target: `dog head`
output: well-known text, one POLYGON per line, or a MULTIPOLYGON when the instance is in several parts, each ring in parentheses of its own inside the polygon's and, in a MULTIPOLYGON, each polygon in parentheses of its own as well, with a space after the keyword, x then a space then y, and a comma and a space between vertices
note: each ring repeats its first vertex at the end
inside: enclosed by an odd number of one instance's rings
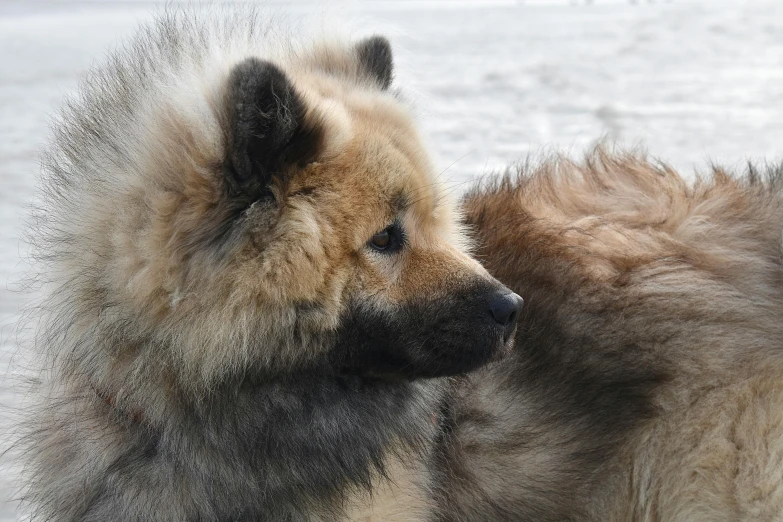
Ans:
POLYGON ((123 340, 115 346, 153 346, 171 356, 171 366, 189 382, 211 382, 227 371, 277 373, 302 369, 409 378, 450 375, 472 370, 495 358, 511 341, 521 299, 495 280, 468 253, 456 212, 438 180, 406 107, 390 89, 393 73, 390 45, 383 37, 372 37, 352 46, 325 44, 270 60, 259 56, 170 58, 167 71, 134 97, 134 102, 102 137, 82 146, 106 167, 92 166, 90 176, 102 182, 79 203, 87 206, 79 225, 81 263, 92 266, 80 291, 98 310, 98 325, 123 340))

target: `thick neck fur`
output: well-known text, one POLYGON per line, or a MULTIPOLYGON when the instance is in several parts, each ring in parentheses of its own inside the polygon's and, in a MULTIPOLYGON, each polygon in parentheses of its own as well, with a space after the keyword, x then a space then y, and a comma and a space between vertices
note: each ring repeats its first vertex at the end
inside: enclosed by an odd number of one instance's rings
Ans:
POLYGON ((126 396, 120 388, 107 394, 75 378, 62 387, 71 388, 72 400, 59 392, 56 404, 48 404, 50 419, 33 433, 32 447, 42 455, 34 465, 50 467, 37 473, 48 480, 32 487, 29 498, 38 508, 37 518, 44 520, 329 520, 340 519, 352 496, 366 494, 385 474, 390 455, 403 456, 412 463, 423 457, 434 431, 433 414, 439 394, 439 381, 368 382, 357 377, 336 377, 313 373, 271 379, 229 378, 208 395, 194 402, 173 389, 160 388, 158 403, 141 404, 138 399, 144 392, 126 396))

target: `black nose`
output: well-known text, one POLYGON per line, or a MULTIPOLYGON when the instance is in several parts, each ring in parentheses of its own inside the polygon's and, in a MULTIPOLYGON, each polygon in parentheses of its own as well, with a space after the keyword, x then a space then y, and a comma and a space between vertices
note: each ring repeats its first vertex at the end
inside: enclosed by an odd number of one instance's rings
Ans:
POLYGON ((515 293, 510 292, 498 293, 491 298, 490 305, 490 309, 492 316, 497 323, 504 327, 504 341, 508 341, 515 328, 517 320, 523 304, 523 299, 515 293))

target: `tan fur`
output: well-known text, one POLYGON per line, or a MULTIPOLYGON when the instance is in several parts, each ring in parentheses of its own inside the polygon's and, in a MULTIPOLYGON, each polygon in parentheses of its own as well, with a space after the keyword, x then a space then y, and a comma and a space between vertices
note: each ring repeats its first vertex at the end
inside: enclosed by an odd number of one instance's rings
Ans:
POLYGON ((458 520, 507 519, 625 521, 783 521, 783 301, 780 236, 783 229, 783 184, 780 171, 735 176, 718 169, 690 184, 670 168, 634 154, 612 153, 600 148, 580 163, 559 157, 509 173, 503 181, 489 182, 466 197, 466 212, 480 239, 479 258, 490 272, 528 301, 519 326, 515 359, 478 372, 461 392, 455 407, 456 427, 448 455, 453 469, 444 472, 456 490, 445 494, 458 520))
MULTIPOLYGON (((282 205, 277 223, 262 232, 270 244, 248 244, 216 279, 190 278, 188 271, 199 273, 201 261, 191 247, 194 237, 219 209, 211 174, 224 152, 184 130, 210 128, 209 122, 186 120, 174 125, 169 110, 163 113, 164 121, 147 121, 153 133, 148 139, 153 146, 144 162, 145 182, 136 187, 127 209, 105 208, 106 216, 94 216, 95 221, 113 223, 114 246, 123 265, 116 267, 118 279, 129 279, 129 283, 120 287, 133 308, 149 311, 151 321, 160 316, 163 324, 150 325, 169 332, 173 324, 191 323, 211 328, 238 319, 253 323, 256 314, 277 314, 290 303, 313 301, 330 303, 318 320, 325 328, 334 327, 348 282, 356 280, 360 264, 375 269, 378 280, 370 284, 393 291, 397 286, 376 260, 353 256, 353 252, 394 218, 396 194, 419 194, 408 218, 416 235, 410 239, 424 248, 439 248, 444 242, 440 235, 454 220, 447 215, 436 221, 431 169, 409 117, 390 95, 380 97, 359 87, 351 89, 320 72, 292 67, 291 77, 311 104, 314 119, 324 126, 328 141, 321 159, 301 172, 294 173, 287 187, 277 187, 282 205), (222 301, 226 321, 215 320, 215 299, 222 301), (343 221, 359 225, 344 231, 343 221), (264 248, 264 256, 257 256, 258 248, 264 248), (297 195, 308 188, 307 196, 297 195)), ((229 334, 216 331, 207 333, 198 328, 179 332, 181 346, 202 346, 183 354, 181 371, 199 371, 201 380, 229 365, 241 364, 251 354, 224 352, 202 342, 212 338, 217 345, 229 334)), ((455 251, 452 267, 458 270, 468 257, 455 251)), ((291 363, 290 359, 313 354, 267 354, 285 359, 281 364, 291 363)), ((208 102, 210 106, 220 105, 218 99, 208 102)))
POLYGON ((425 462, 403 455, 399 457, 393 457, 387 469, 388 473, 386 478, 380 478, 376 486, 372 491, 358 494, 350 500, 350 505, 346 512, 346 519, 355 522, 422 522, 432 520, 436 509, 436 504, 430 490, 429 475, 425 462))
MULTIPOLYGON (((124 173, 126 197, 109 205, 96 203, 85 219, 90 223, 89 256, 97 266, 107 265, 102 279, 82 288, 87 303, 104 283, 117 290, 118 305, 138 311, 144 328, 175 337, 181 349, 175 366, 185 382, 209 384, 214 375, 227 367, 248 365, 249 359, 261 355, 271 364, 287 365, 316 354, 296 353, 253 354, 247 340, 222 326, 287 321, 286 308, 296 302, 317 302, 323 305, 321 313, 312 318, 314 328, 334 329, 345 297, 359 281, 380 306, 434 290, 465 270, 471 273, 484 270, 453 243, 455 216, 432 176, 432 170, 410 118, 390 94, 380 96, 359 84, 353 87, 308 63, 288 65, 289 75, 310 104, 313 119, 326 128, 327 144, 319 161, 292 175, 287 185, 276 188, 282 204, 277 219, 236 252, 215 271, 196 248, 205 223, 220 220, 222 208, 213 174, 224 153, 216 135, 222 92, 209 90, 202 111, 189 113, 181 107, 178 92, 163 104, 165 110, 150 113, 141 126, 148 129, 137 178, 124 173), (413 203, 403 214, 410 233, 411 253, 391 266, 375 257, 355 253, 375 231, 382 229, 400 213, 395 198, 407 195, 413 203), (232 351, 217 348, 225 345, 237 346, 232 351), (94 238, 106 239, 96 247, 94 238), (356 225, 345 229, 343 222, 356 225)), ((333 48, 328 51, 334 61, 345 54, 345 49, 333 48)))
POLYGON ((49 520, 256 520, 259 516, 290 520, 426 520, 433 508, 430 473, 425 463, 437 431, 436 420, 446 381, 420 378, 457 373, 463 365, 481 365, 508 342, 489 310, 489 299, 506 290, 471 257, 457 211, 438 181, 408 109, 389 88, 391 56, 384 38, 351 45, 337 40, 299 45, 258 20, 256 12, 241 9, 220 14, 171 11, 85 79, 79 95, 65 108, 46 156, 41 208, 32 231, 45 290, 34 349, 40 353, 42 384, 27 426, 28 500, 34 518, 49 520), (393 223, 404 231, 404 248, 389 254, 371 249, 369 239, 393 223), (431 339, 428 323, 451 335, 451 323, 478 337, 480 349, 458 337, 455 345, 431 339), (373 331, 374 325, 396 333, 421 332, 403 341, 373 331))

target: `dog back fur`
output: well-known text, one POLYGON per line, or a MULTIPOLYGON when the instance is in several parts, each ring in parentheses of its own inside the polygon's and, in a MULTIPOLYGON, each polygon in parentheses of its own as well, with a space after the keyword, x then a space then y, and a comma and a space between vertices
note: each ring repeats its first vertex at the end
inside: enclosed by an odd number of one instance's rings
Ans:
POLYGON ((635 154, 611 154, 601 147, 579 163, 561 157, 512 169, 503 178, 482 183, 464 200, 468 218, 480 241, 479 258, 491 273, 526 299, 513 356, 469 376, 457 394, 442 454, 444 503, 455 508, 448 520, 599 520, 603 521, 780 520, 783 515, 783 275, 781 268, 781 232, 783 228, 783 177, 779 168, 763 172, 751 167, 745 175, 733 175, 719 168, 689 184, 672 169, 635 154))

